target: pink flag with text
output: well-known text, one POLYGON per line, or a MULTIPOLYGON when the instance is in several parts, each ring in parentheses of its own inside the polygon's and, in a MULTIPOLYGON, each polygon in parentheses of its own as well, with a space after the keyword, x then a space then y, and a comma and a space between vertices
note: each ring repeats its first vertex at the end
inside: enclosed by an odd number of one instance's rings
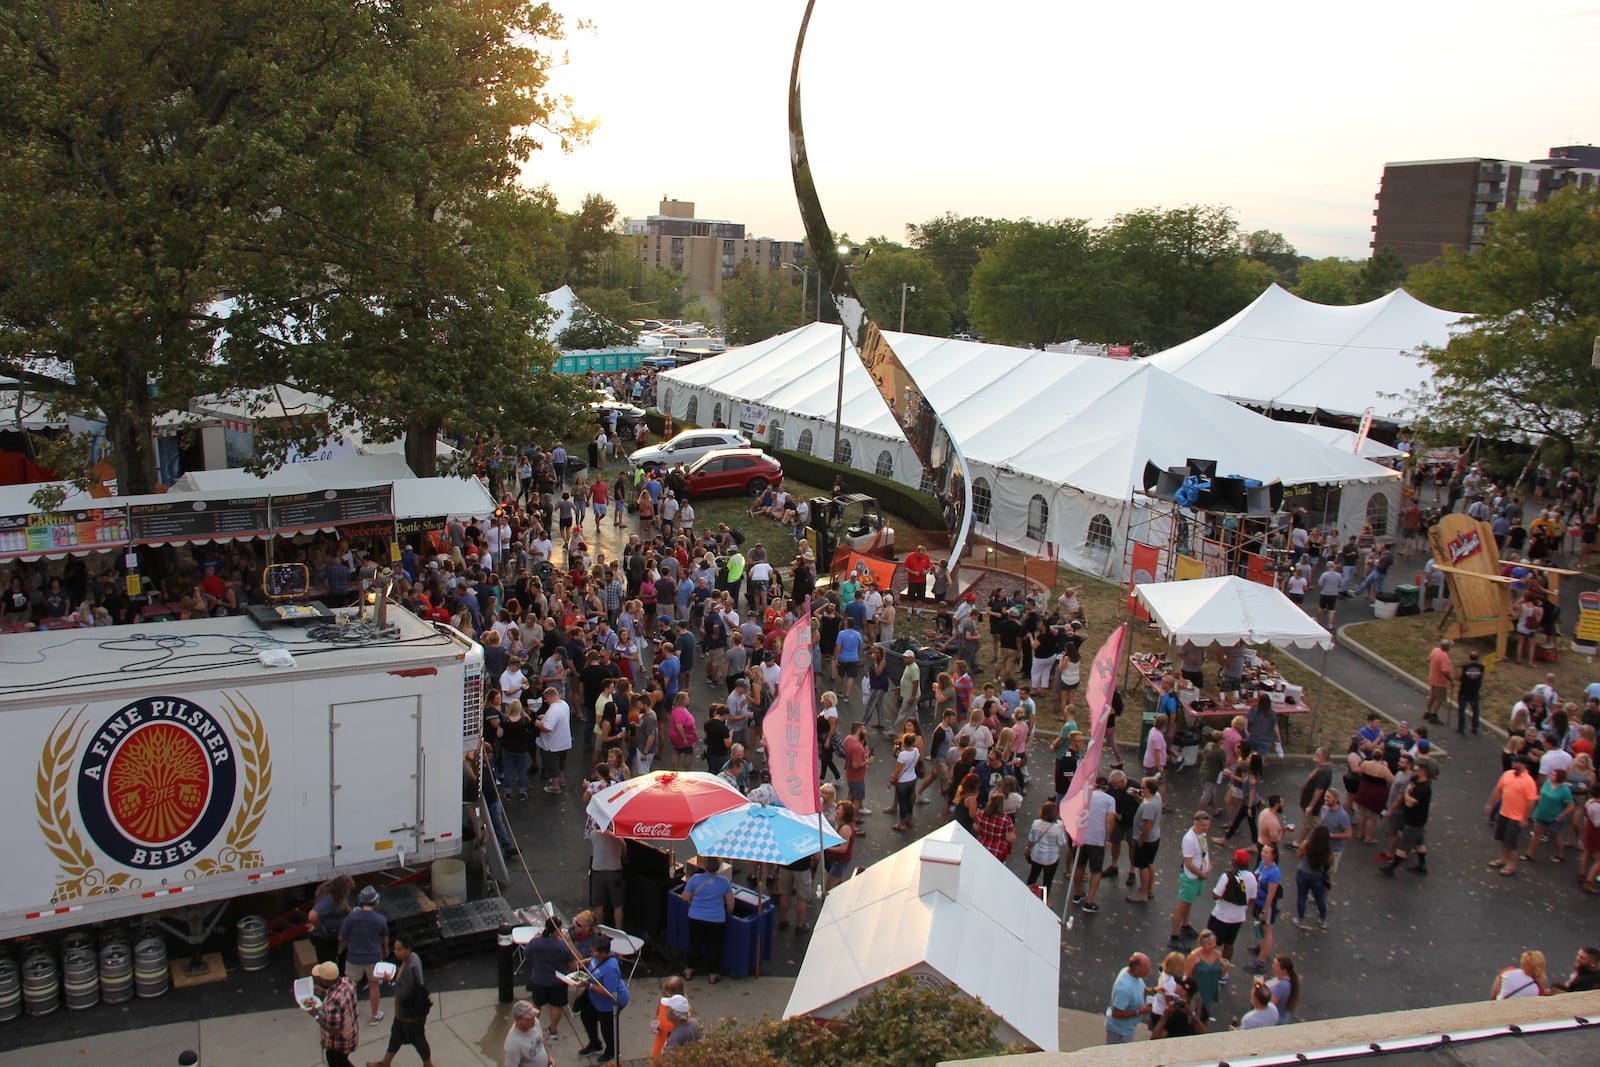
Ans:
POLYGON ((780 662, 780 679, 776 696, 763 721, 763 738, 774 789, 785 807, 799 815, 817 814, 820 807, 816 721, 809 602, 806 609, 784 637, 780 662))
POLYGON ((1085 685, 1088 710, 1089 741, 1081 757, 1071 786, 1060 808, 1060 820, 1075 842, 1083 840, 1083 828, 1088 812, 1088 800, 1098 773, 1105 743, 1106 723, 1111 711, 1111 703, 1127 630, 1124 622, 1105 642, 1095 657, 1085 685))

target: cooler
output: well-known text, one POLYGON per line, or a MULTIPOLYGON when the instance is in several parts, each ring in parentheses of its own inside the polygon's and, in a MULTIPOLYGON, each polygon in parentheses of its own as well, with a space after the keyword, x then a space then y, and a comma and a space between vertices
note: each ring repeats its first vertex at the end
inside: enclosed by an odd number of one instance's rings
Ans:
POLYGON ((1402 616, 1419 614, 1421 609, 1420 604, 1420 586, 1408 584, 1402 584, 1395 587, 1395 594, 1397 605, 1397 613, 1402 616))

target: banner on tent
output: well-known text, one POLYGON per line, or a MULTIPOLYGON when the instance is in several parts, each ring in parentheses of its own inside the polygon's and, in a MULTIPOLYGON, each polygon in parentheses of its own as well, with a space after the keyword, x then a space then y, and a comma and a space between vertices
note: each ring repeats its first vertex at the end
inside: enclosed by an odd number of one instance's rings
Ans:
POLYGON ((769 418, 768 408, 763 405, 740 403, 738 409, 738 429, 753 441, 765 438, 768 432, 769 418))
POLYGON ((1268 560, 1259 553, 1246 553, 1246 577, 1250 581, 1269 586, 1275 586, 1274 576, 1268 569, 1268 560))
POLYGON ((1139 602, 1135 594, 1136 587, 1147 582, 1156 582, 1159 565, 1159 551, 1156 547, 1139 542, 1135 542, 1132 547, 1130 572, 1127 593, 1127 611, 1144 621, 1149 621, 1149 616, 1143 604, 1139 602))
POLYGON ((772 784, 784 806, 801 815, 817 814, 820 808, 816 718, 814 692, 810 605, 784 637, 780 662, 780 679, 775 700, 763 719, 763 739, 772 773, 772 784))
POLYGON ((1173 580, 1178 581, 1198 579, 1205 577, 1204 565, 1200 560, 1191 556, 1179 554, 1176 558, 1173 568, 1173 580))
POLYGON ((1062 822, 1075 842, 1082 842, 1087 817, 1089 796, 1100 766, 1105 742, 1106 724, 1111 712, 1117 676, 1128 628, 1125 622, 1113 632, 1095 656, 1085 684, 1085 692, 1089 715, 1089 742, 1078 764, 1080 772, 1076 775, 1059 811, 1062 822))

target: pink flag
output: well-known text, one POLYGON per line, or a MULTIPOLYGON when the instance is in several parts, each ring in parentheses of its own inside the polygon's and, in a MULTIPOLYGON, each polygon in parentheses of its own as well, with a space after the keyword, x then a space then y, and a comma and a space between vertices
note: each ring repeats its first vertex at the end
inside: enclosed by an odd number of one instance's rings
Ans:
POLYGON ((1081 756, 1072 785, 1060 808, 1062 823, 1075 842, 1081 841, 1088 812, 1088 800, 1098 773, 1106 740, 1106 722, 1111 710, 1111 703, 1127 630, 1125 622, 1107 639, 1094 659, 1085 687, 1089 716, 1089 743, 1081 756))
POLYGON ((784 638, 780 663, 780 679, 776 696, 763 721, 763 738, 774 788, 783 806, 798 814, 809 815, 819 812, 819 789, 816 717, 813 676, 813 657, 809 604, 784 638))

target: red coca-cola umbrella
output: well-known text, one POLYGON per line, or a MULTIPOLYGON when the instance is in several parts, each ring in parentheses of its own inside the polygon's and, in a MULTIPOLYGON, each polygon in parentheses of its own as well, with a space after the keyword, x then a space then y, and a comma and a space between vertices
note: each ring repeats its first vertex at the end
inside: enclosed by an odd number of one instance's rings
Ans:
POLYGON ((590 799, 586 812, 600 829, 624 839, 670 841, 687 839, 695 826, 705 819, 745 805, 747 801, 737 788, 718 776, 703 772, 657 771, 605 787, 590 799))

